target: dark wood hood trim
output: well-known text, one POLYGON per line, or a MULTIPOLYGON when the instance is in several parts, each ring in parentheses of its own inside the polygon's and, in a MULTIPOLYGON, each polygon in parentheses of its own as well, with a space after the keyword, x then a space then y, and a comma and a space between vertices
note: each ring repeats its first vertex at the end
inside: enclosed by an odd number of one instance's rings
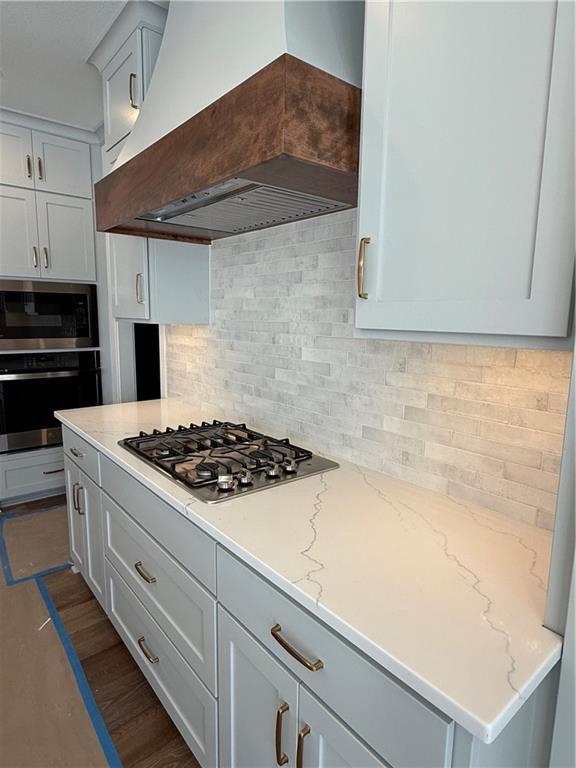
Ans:
POLYGON ((228 233, 192 229, 175 224, 140 220, 138 216, 235 176, 322 196, 352 206, 356 205, 360 117, 360 89, 285 53, 277 59, 95 184, 96 223, 98 231, 200 242, 209 242, 228 233))

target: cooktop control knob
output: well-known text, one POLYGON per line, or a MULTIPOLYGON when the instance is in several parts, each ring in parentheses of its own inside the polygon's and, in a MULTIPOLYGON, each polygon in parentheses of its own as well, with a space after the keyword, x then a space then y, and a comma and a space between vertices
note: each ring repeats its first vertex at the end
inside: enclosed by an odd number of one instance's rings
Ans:
POLYGON ((288 459, 283 464, 283 469, 286 474, 295 474, 297 471, 297 461, 288 459))
POLYGON ((236 480, 233 474, 219 474, 217 480, 217 486, 220 491, 233 491, 236 487, 236 480))
POLYGON ((281 468, 277 463, 273 463, 266 466, 265 471, 266 476, 270 478, 275 478, 280 477, 281 473, 281 468))
POLYGON ((251 485, 253 481, 253 477, 252 472, 248 469, 244 469, 239 472, 238 478, 238 482, 240 486, 247 486, 251 485))

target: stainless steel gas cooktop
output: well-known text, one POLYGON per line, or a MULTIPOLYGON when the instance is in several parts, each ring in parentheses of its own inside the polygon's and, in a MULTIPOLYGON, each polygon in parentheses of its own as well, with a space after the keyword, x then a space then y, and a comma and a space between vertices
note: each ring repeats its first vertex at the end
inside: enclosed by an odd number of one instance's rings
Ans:
POLYGON ((138 436, 120 440, 119 444, 159 470, 186 486, 196 498, 207 503, 216 503, 338 468, 338 464, 292 444, 288 439, 277 439, 254 431, 242 424, 214 421, 212 423, 192 424, 162 431, 156 429, 151 433, 141 432, 138 436))

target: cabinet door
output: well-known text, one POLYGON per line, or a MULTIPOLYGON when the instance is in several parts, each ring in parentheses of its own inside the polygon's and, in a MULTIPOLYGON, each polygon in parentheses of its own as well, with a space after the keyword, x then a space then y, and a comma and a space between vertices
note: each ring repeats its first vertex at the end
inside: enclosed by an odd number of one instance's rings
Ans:
POLYGON ((39 257, 35 194, 33 190, 24 189, 4 185, 0 185, 0 276, 5 277, 40 277, 40 262, 39 257))
POLYGON ((9 184, 29 188, 34 188, 34 175, 31 130, 7 123, 0 123, 0 184, 9 184))
MULTIPOLYGON (((301 686, 299 692, 299 717, 297 755, 297 765, 301 768, 385 768, 390 765, 381 760, 362 743, 355 734, 351 731, 324 706, 301 686)), ((373 713, 376 718, 379 713, 373 713)))
POLYGON ((104 548, 103 519, 100 488, 83 472, 79 471, 77 498, 77 504, 81 514, 85 520, 85 541, 86 545, 83 574, 96 597, 103 606, 105 602, 104 548))
POLYGON ((32 133, 36 179, 36 189, 51 192, 88 198, 92 198, 92 188, 90 150, 89 145, 82 142, 35 131, 32 133))
POLYGON ((105 141, 105 148, 110 148, 128 134, 138 116, 142 98, 142 57, 141 34, 140 29, 136 29, 102 71, 104 111, 105 141))
POLYGON ((121 235, 110 235, 109 240, 109 253, 111 264, 113 303, 113 313, 115 317, 129 319, 150 319, 149 298, 148 241, 144 238, 121 235))
POLYGON ((41 260, 43 277, 66 280, 91 281, 96 280, 95 252, 92 201, 48 193, 37 193, 38 228, 41 260))
POLYGON ((251 768, 286 764, 294 767, 296 736, 298 682, 234 620, 220 606, 218 610, 219 630, 219 718, 220 764, 229 768, 251 768))
POLYGON ((357 298, 357 326, 363 328, 478 333, 566 336, 573 256, 573 44, 571 3, 483 3, 369 2, 366 7, 359 225, 359 238, 371 238, 365 249, 365 298, 357 298))
POLYGON ((86 518, 81 509, 78 502, 78 490, 80 486, 80 471, 72 461, 65 457, 64 462, 65 471, 70 550, 71 557, 74 563, 84 575, 86 571, 86 518))

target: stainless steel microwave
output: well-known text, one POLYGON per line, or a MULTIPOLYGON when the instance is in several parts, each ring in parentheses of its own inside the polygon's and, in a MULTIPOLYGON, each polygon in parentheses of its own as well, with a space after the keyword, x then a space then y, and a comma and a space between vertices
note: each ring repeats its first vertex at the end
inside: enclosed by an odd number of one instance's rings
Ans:
POLYGON ((96 288, 92 285, 34 281, 0 280, 0 351, 92 348, 98 346, 98 335, 96 301, 96 288))

